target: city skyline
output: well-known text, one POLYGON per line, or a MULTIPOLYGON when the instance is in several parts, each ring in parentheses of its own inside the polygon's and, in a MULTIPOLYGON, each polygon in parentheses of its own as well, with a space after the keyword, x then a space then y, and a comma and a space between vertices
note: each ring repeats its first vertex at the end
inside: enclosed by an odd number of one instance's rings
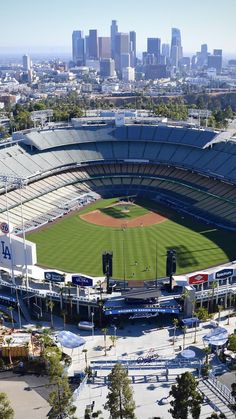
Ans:
POLYGON ((138 4, 133 0, 122 1, 118 4, 111 3, 107 0, 102 0, 98 3, 92 0, 88 5, 79 0, 70 0, 66 3, 52 0, 48 4, 46 0, 42 0, 36 12, 34 5, 27 0, 23 0, 19 3, 15 1, 5 5, 2 13, 0 32, 0 54, 21 52, 30 53, 64 53, 71 54, 71 35, 74 30, 81 30, 87 35, 90 29, 97 29, 99 36, 109 36, 110 28, 112 19, 117 20, 120 32, 137 31, 137 50, 139 54, 147 49, 147 38, 156 37, 161 38, 161 43, 171 43, 171 27, 178 27, 181 31, 184 54, 193 53, 200 49, 201 44, 207 43, 210 51, 216 48, 223 49, 225 55, 236 55, 236 47, 232 35, 232 31, 234 23, 234 10, 236 13, 236 4, 234 0, 226 0, 224 7, 212 0, 205 0, 204 9, 197 4, 191 4, 191 11, 187 0, 180 0, 176 10, 174 0, 169 0, 167 9, 160 0, 146 0, 144 9, 143 4, 138 4))

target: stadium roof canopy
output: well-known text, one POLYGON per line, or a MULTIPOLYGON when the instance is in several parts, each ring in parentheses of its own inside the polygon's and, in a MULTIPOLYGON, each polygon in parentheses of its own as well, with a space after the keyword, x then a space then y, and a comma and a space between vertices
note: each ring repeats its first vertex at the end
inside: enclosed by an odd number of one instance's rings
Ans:
POLYGON ((174 127, 165 125, 160 125, 156 126, 152 125, 125 125, 120 127, 108 126, 101 126, 84 126, 76 128, 61 128, 45 130, 33 130, 28 133, 17 133, 16 137, 23 140, 24 143, 32 146, 39 150, 44 150, 68 145, 102 141, 142 141, 161 142, 186 145, 199 148, 203 148, 217 136, 216 132, 208 130, 201 130, 193 128, 174 127))

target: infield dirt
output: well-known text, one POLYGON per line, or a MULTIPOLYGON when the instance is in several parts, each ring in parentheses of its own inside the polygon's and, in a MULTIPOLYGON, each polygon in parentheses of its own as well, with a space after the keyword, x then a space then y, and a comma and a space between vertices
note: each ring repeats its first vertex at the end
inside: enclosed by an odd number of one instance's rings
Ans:
POLYGON ((154 224, 158 224, 167 220, 167 218, 151 211, 147 214, 140 216, 130 220, 123 220, 114 218, 108 215, 103 213, 99 210, 95 210, 86 214, 80 215, 80 218, 85 221, 96 225, 110 227, 124 228, 141 227, 149 226, 154 224))

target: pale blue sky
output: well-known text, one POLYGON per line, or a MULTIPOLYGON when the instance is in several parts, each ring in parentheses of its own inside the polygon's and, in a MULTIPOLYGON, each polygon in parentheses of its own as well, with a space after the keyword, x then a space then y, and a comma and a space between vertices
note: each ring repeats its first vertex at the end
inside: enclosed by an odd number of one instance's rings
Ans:
POLYGON ((160 37, 163 42, 170 42, 171 27, 177 27, 181 29, 184 52, 193 52, 199 49, 201 43, 207 43, 210 50, 214 48, 222 48, 225 53, 236 54, 236 0, 176 0, 34 0, 13 0, 6 2, 1 1, 0 11, 0 52, 24 52, 29 53, 36 52, 71 51, 71 34, 74 29, 83 29, 85 34, 91 29, 97 28, 100 36, 109 36, 111 20, 117 19, 120 31, 127 32, 134 29, 137 34, 137 50, 142 51, 146 49, 146 37, 160 37))

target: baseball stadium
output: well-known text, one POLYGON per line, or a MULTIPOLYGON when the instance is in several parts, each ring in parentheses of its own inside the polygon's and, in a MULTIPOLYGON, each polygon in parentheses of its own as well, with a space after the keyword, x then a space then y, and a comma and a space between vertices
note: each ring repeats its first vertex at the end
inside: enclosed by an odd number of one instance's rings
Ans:
POLYGON ((165 257, 167 249, 174 248, 177 254, 177 274, 206 268, 234 259, 234 233, 236 226, 235 198, 236 164, 235 141, 222 139, 222 135, 217 132, 177 125, 152 124, 140 121, 130 121, 122 126, 116 126, 114 121, 101 122, 88 121, 80 126, 63 127, 15 133, 12 141, 0 149, 1 172, 9 178, 17 177, 24 180, 20 192, 14 181, 7 188, 7 209, 5 197, 6 188, 2 182, 1 221, 10 220, 15 233, 21 233, 22 225, 20 206, 24 217, 24 225, 28 240, 37 243, 38 265, 70 272, 83 272, 89 275, 98 276, 102 275, 101 254, 107 250, 113 252, 113 274, 114 278, 141 279, 151 279, 165 274, 165 257))

